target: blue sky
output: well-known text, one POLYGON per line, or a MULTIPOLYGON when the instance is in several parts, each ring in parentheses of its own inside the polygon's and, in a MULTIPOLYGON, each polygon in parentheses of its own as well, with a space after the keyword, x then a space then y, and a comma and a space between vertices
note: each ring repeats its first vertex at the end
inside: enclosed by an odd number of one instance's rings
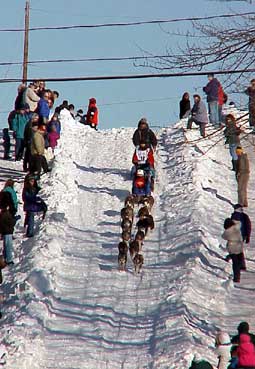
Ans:
MULTIPOLYGON (((146 116, 152 124, 164 126, 176 121, 178 117, 178 103, 184 91, 202 93, 201 88, 206 82, 206 78, 181 77, 175 78, 141 80, 84 82, 49 83, 48 87, 60 92, 59 103, 66 99, 76 107, 86 110, 88 99, 93 96, 97 98, 100 114, 100 128, 108 128, 126 126, 135 126, 140 117, 146 116), (142 100, 153 100, 146 102, 142 100), (131 101, 140 101, 135 103, 131 101)), ((76 24, 86 24, 157 19, 196 16, 200 16, 230 12, 254 11, 254 6, 242 1, 228 2, 200 0, 181 0, 177 1, 161 0, 154 1, 150 0, 110 0, 104 1, 70 0, 31 0, 30 26, 56 26, 76 24)), ((30 60, 122 56, 141 55, 140 48, 156 53, 164 54, 167 47, 182 41, 180 37, 170 36, 163 32, 158 25, 146 25, 140 27, 88 29, 57 31, 38 31, 30 33, 30 60)), ((29 66, 28 75, 32 78, 122 74, 149 73, 151 69, 135 68, 131 62, 103 62, 52 64, 44 64, 29 66)), ((25 0, 1 0, 1 12, 0 16, 1 28, 23 27, 25 0)), ((2 48, 0 61, 21 61, 23 56, 23 33, 0 33, 0 40, 2 48)), ((7 114, 12 108, 16 94, 17 84, 0 84, 0 112, 1 126, 5 125, 7 114)), ((0 78, 18 78, 22 76, 22 66, 0 66, 0 78)), ((165 30, 178 31, 185 31, 188 23, 177 24, 164 26, 165 30)))

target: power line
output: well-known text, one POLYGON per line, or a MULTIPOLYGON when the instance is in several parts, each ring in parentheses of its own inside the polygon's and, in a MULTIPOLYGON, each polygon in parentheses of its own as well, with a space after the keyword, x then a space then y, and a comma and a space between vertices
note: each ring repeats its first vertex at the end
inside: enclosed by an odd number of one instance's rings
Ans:
MULTIPOLYGON (((138 79, 161 78, 179 77, 196 76, 202 76, 210 74, 225 75, 231 74, 250 73, 255 73, 255 68, 251 68, 249 69, 227 70, 210 71, 198 72, 185 72, 168 73, 152 74, 144 74, 124 75, 96 76, 74 77, 64 77, 52 78, 54 77, 46 78, 40 78, 40 80, 44 80, 46 82, 62 82, 89 81, 112 80, 119 80, 138 79)), ((0 79, 0 83, 18 83, 23 81, 19 78, 13 79, 9 79, 4 78, 0 79)), ((30 78, 25 81, 28 82, 38 80, 35 78, 30 78)))
MULTIPOLYGON (((224 18, 229 18, 250 16, 255 14, 255 12, 245 12, 247 13, 233 14, 227 14, 215 15, 203 17, 191 17, 185 18, 165 19, 160 19, 145 21, 125 22, 111 23, 89 24, 81 25, 59 26, 53 26, 33 27, 29 28, 29 31, 54 30, 67 30, 71 29, 90 28, 100 28, 121 27, 136 26, 152 24, 157 24, 172 23, 188 21, 195 21, 208 20, 224 18)), ((11 29, 0 29, 0 32, 23 32, 25 28, 13 28, 11 29)))
MULTIPOLYGON (((39 60, 29 61, 28 64, 37 64, 58 63, 63 63, 84 62, 88 62, 115 61, 132 61, 148 59, 169 59, 173 58, 187 56, 184 54, 176 54, 174 55, 154 55, 138 56, 116 57, 97 57, 86 58, 64 59, 51 59, 39 60)), ((5 62, 0 62, 0 66, 18 65, 22 65, 23 63, 18 61, 12 62, 7 62, 9 61, 5 62)), ((234 54, 242 54, 244 53, 238 51, 234 54)), ((254 51, 248 51, 245 53, 254 53, 254 51)), ((193 54, 193 56, 196 56, 196 54, 193 54)), ((200 54, 197 54, 199 58, 200 54)))

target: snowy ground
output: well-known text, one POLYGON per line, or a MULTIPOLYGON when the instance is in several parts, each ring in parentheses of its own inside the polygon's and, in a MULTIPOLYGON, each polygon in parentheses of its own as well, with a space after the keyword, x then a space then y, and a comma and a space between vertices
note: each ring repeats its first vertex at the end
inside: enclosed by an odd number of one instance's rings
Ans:
MULTIPOLYGON (((232 213, 231 203, 236 203, 237 198, 235 178, 230 169, 230 157, 222 141, 202 156, 221 136, 217 135, 209 139, 191 144, 184 142, 199 138, 197 129, 185 134, 180 124, 173 128, 158 131, 159 146, 156 156, 157 179, 155 195, 156 200, 153 212, 156 227, 146 240, 144 247, 145 266, 140 277, 133 274, 130 259, 127 273, 120 273, 117 268, 117 260, 120 229, 120 212, 124 199, 131 189, 129 174, 133 149, 131 140, 133 129, 116 129, 98 132, 65 121, 59 149, 51 175, 42 180, 43 194, 49 205, 49 212, 44 223, 39 218, 37 224, 38 232, 33 240, 22 238, 22 221, 17 230, 15 243, 17 263, 10 271, 4 270, 3 301, 1 326, 2 348, 7 351, 5 368, 34 369, 179 369, 188 368, 194 354, 209 359, 215 366, 216 360, 213 350, 214 337, 217 329, 225 329, 233 335, 240 320, 248 320, 255 330, 254 308, 252 302, 255 298, 254 277, 255 270, 253 242, 247 249, 248 271, 243 273, 240 285, 233 286, 231 265, 224 261, 226 250, 221 236, 223 220, 232 213)), ((21 164, 1 161, 3 179, 13 175, 22 182, 21 164)), ((249 215, 254 219, 254 178, 251 174, 249 215)), ((246 138, 243 143, 249 153, 251 161, 255 158, 253 148, 246 138)))

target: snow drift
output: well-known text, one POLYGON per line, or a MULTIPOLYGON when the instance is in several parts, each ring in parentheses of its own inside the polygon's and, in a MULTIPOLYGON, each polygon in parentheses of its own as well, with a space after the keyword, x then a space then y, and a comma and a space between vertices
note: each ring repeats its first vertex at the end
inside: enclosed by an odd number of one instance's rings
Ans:
POLYGON ((153 213, 156 227, 146 240, 143 251, 145 262, 142 274, 138 276, 133 274, 130 259, 127 273, 119 273, 117 266, 118 245, 120 230, 120 210, 131 187, 129 174, 133 150, 132 139, 133 129, 116 129, 98 132, 62 117, 63 131, 52 173, 42 181, 43 195, 49 204, 49 211, 45 221, 37 221, 38 232, 33 240, 20 240, 20 227, 16 237, 16 254, 19 260, 11 271, 5 274, 3 316, 1 323, 2 333, 2 348, 6 353, 6 368, 117 369, 178 369, 188 368, 194 354, 206 358, 216 365, 216 358, 213 347, 215 334, 219 328, 233 333, 240 319, 248 319, 252 326, 254 318, 250 316, 253 309, 250 303, 255 294, 252 279, 255 270, 253 250, 248 253, 248 272, 243 276, 240 287, 233 287, 231 265, 224 261, 226 250, 221 238, 223 220, 232 212, 231 204, 236 202, 236 185, 234 176, 230 169, 230 158, 222 143, 215 146, 206 155, 202 155, 218 138, 213 138, 191 144, 185 141, 199 138, 196 130, 185 134, 181 124, 158 132, 159 146, 156 156, 157 178, 155 188, 155 202, 153 213))

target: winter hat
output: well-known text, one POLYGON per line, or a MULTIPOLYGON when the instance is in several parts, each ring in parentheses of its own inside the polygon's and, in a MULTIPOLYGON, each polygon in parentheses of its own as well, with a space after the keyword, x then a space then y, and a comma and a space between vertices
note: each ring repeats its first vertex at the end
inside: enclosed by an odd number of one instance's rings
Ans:
POLYGON ((96 104, 96 99, 94 98, 90 98, 89 101, 89 103, 96 104))
POLYGON ((243 152, 243 148, 241 146, 237 146, 236 150, 237 156, 239 154, 240 156, 243 152))
POLYGON ((241 322, 238 326, 237 331, 238 329, 239 334, 245 333, 244 334, 249 332, 249 324, 246 322, 241 322))
POLYGON ((229 344, 230 342, 230 337, 228 333, 224 332, 220 332, 217 336, 217 337, 219 344, 229 344))
POLYGON ((233 206, 234 210, 241 209, 242 207, 242 205, 240 204, 236 204, 233 206))

